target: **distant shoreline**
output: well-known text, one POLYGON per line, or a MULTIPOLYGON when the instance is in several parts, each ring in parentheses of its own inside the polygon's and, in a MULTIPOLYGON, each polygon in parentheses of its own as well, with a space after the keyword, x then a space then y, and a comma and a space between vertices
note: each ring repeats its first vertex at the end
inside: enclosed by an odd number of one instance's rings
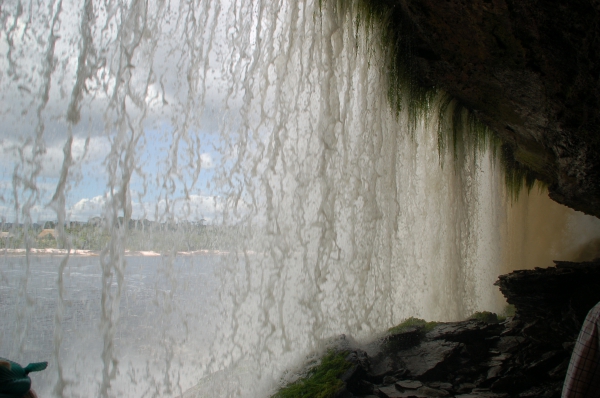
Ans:
MULTIPOLYGON (((29 250, 29 255, 34 255, 51 256, 56 255, 65 256, 69 252, 65 249, 55 249, 49 248, 41 249, 33 248, 29 250)), ((214 255, 226 255, 230 253, 229 251, 211 250, 197 250, 193 251, 177 252, 176 255, 179 256, 214 255)), ((125 256, 152 257, 162 256, 162 253, 153 251, 135 251, 125 250, 125 256)), ((100 255, 100 251, 96 250, 78 250, 71 250, 68 255, 80 257, 96 257, 100 255)), ((25 249, 0 249, 0 255, 11 256, 26 256, 25 249)))

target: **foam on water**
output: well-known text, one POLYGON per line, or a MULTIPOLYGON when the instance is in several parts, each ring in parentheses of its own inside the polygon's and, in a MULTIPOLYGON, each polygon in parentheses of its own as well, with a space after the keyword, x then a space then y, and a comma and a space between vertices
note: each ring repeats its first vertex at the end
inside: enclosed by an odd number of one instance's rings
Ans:
MULTIPOLYGON (((41 268, 32 250, 38 240, 30 231, 19 241, 27 255, 17 262, 7 253, 0 266, 1 293, 10 305, 1 307, 11 326, 0 331, 0 355, 19 361, 50 360, 46 375, 34 378, 34 386, 48 396, 181 396, 268 396, 285 371, 342 333, 364 340, 411 316, 443 321, 461 319, 478 310, 500 311, 505 303, 492 285, 497 275, 523 263, 523 249, 516 255, 514 233, 527 224, 527 216, 512 208, 502 184, 502 174, 487 154, 460 153, 461 165, 455 165, 454 154, 439 153, 435 103, 411 129, 407 110, 395 115, 388 103, 386 66, 376 26, 367 33, 351 2, 224 0, 220 1, 56 0, 38 3, 8 2, 1 9, 0 110, 2 117, 2 213, 6 222, 24 223, 26 228, 41 220, 57 220, 57 246, 68 249, 97 238, 73 235, 64 223, 100 216, 104 249, 83 265, 75 255, 60 255, 41 268), (196 264, 182 266, 176 250, 222 249, 217 266, 208 273, 196 264), (188 233, 168 232, 176 225, 209 223, 218 241, 197 248, 188 233), (121 226, 130 219, 149 219, 167 225, 162 231, 142 234, 121 226), (137 260, 125 256, 131 245, 137 251, 161 249, 165 257, 137 260), (87 308, 73 312, 73 297, 85 287, 87 308), (82 286, 74 282, 87 266, 94 270, 82 286), (73 327, 72 314, 90 314, 73 327), (152 275, 149 285, 135 275, 152 275), (47 283, 45 294, 35 286, 47 283)), ((577 228, 566 225, 576 217, 569 213, 556 240, 577 228)), ((597 222, 587 220, 589 235, 600 235, 597 222)), ((17 240, 5 235, 5 246, 17 245, 17 240)))

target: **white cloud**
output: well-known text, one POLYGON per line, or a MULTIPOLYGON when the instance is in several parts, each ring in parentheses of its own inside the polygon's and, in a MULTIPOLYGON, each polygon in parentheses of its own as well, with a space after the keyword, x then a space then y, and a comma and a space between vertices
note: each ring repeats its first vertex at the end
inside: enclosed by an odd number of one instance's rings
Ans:
MULTIPOLYGON (((81 137, 74 137, 71 149, 73 161, 77 163, 83 161, 91 163, 95 163, 103 161, 110 151, 110 144, 105 137, 93 137, 89 138, 87 153, 85 149, 87 138, 81 137)), ((45 153, 38 157, 39 164, 43 167, 39 177, 48 178, 58 178, 60 174, 64 160, 64 153, 63 151, 66 141, 59 142, 57 139, 53 142, 48 144, 45 149, 45 153)), ((16 164, 20 164, 24 166, 19 158, 18 153, 19 149, 24 150, 25 155, 31 157, 31 148, 30 143, 25 147, 15 139, 4 139, 0 144, 0 152, 3 156, 0 160, 0 165, 6 170, 13 170, 16 164)))
POLYGON ((68 212, 71 221, 86 221, 93 217, 102 215, 105 203, 105 198, 102 196, 98 196, 91 198, 85 198, 78 201, 68 212))
POLYGON ((203 153, 200 155, 201 163, 201 167, 204 169, 211 169, 215 167, 214 162, 212 156, 208 153, 203 153))
MULTIPOLYGON (((189 199, 180 199, 170 202, 168 207, 166 201, 138 203, 140 202, 132 202, 132 219, 140 219, 159 220, 167 218, 167 206, 169 209, 169 214, 177 220, 198 221, 202 219, 209 221, 215 220, 223 210, 223 202, 221 198, 217 197, 198 195, 190 195, 189 199)), ((86 221, 95 216, 102 216, 107 199, 103 196, 97 196, 92 198, 85 198, 80 200, 68 210, 69 219, 73 221, 86 221)))

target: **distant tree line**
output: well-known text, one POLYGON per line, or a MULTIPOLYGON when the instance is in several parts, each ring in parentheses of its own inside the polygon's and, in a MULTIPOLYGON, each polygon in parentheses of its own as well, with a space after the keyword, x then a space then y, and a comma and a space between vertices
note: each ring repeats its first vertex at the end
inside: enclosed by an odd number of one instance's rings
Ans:
MULTIPOLYGON (((205 220, 194 221, 164 222, 158 222, 145 219, 139 220, 132 219, 127 221, 121 216, 115 224, 119 229, 125 225, 128 231, 124 244, 126 250, 167 252, 168 251, 223 250, 229 250, 236 247, 240 236, 239 227, 216 225, 207 225, 205 220)), ((111 237, 107 229, 103 227, 103 220, 99 217, 94 217, 86 222, 71 221, 64 224, 64 235, 59 237, 56 221, 48 221, 31 224, 27 229, 23 224, 3 223, 1 227, 0 248, 24 248, 27 241, 30 248, 70 248, 76 250, 102 250, 108 243, 111 237)))

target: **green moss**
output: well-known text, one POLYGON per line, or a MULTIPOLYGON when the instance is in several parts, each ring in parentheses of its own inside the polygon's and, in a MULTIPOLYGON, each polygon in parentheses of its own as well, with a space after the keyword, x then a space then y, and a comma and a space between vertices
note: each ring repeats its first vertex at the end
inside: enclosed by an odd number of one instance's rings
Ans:
POLYGON ((347 361, 348 351, 338 351, 329 350, 321 360, 320 364, 310 369, 305 377, 283 388, 274 395, 273 398, 326 398, 335 397, 345 384, 338 378, 353 365, 347 361))
POLYGON ((412 317, 405 320, 398 325, 388 329, 387 334, 382 340, 382 348, 388 352, 392 353, 407 349, 416 346, 424 338, 426 333, 432 330, 438 323, 436 322, 428 322, 422 319, 412 317))
POLYGON ((393 334, 399 334, 404 332, 411 328, 415 327, 422 330, 425 334, 430 331, 439 323, 437 322, 428 322, 420 318, 410 317, 398 325, 388 329, 388 334, 392 335, 393 334))
POLYGON ((454 157, 460 165, 460 160, 465 158, 468 152, 472 153, 476 160, 478 154, 490 150, 493 159, 497 159, 502 143, 498 137, 470 111, 468 107, 448 94, 442 94, 437 106, 438 116, 438 147, 440 154, 451 148, 454 157))
POLYGON ((504 307, 503 315, 506 317, 511 317, 515 316, 516 312, 516 310, 515 306, 511 304, 507 304, 505 308, 504 307))
MULTIPOLYGON (((425 85, 420 78, 421 72, 416 63, 414 54, 415 28, 411 21, 407 18, 396 0, 335 0, 338 9, 350 11, 356 15, 355 26, 357 33, 363 28, 367 35, 377 35, 377 39, 369 42, 377 43, 384 58, 382 69, 388 80, 388 98, 391 106, 398 116, 405 110, 409 120, 409 131, 413 133, 420 120, 438 117, 438 145, 441 160, 443 152, 451 150, 454 155, 456 167, 462 167, 465 158, 472 158, 476 161, 479 153, 490 150, 494 159, 500 163, 505 175, 505 181, 509 194, 513 199, 517 198, 524 188, 531 190, 539 174, 531 171, 531 166, 515 159, 514 154, 505 143, 480 120, 470 107, 436 87, 425 85), (466 156, 469 152, 475 156, 466 156)), ((514 48, 515 54, 519 53, 518 43, 512 43, 514 48)), ((502 29, 496 32, 500 39, 504 37, 502 29)))
POLYGON ((501 322, 505 321, 508 317, 514 317, 516 313, 516 309, 514 305, 508 304, 507 304, 502 313, 498 316, 498 320, 501 322))
POLYGON ((508 144, 503 144, 501 147, 501 155, 500 159, 503 167, 505 179, 505 184, 513 200, 518 199, 520 193, 523 189, 527 189, 527 192, 530 192, 536 182, 536 175, 532 170, 525 166, 515 158, 514 149, 508 144))
POLYGON ((499 323, 499 319, 497 315, 497 314, 487 311, 483 311, 479 312, 476 312, 467 319, 471 320, 475 320, 489 324, 492 324, 499 323))
POLYGON ((438 93, 437 87, 424 85, 419 79, 420 70, 415 63, 415 57, 413 56, 414 28, 411 22, 407 19, 395 0, 355 0, 354 4, 356 13, 355 25, 357 32, 364 26, 367 35, 377 34, 378 38, 372 42, 379 43, 379 49, 383 55, 383 68, 388 80, 388 88, 387 92, 391 107, 398 115, 406 109, 411 123, 409 127, 414 128, 419 120, 431 110, 432 104, 438 93))

